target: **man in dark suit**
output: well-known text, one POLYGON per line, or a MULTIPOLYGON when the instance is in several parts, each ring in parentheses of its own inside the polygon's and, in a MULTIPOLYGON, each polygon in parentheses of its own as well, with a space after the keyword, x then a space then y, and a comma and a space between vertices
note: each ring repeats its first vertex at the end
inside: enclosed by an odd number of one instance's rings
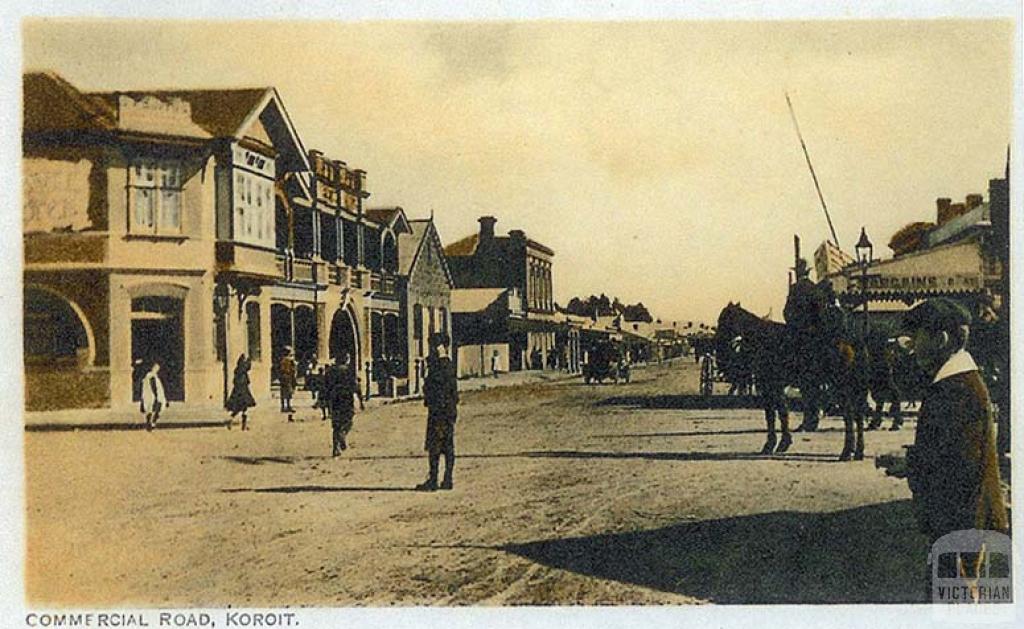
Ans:
POLYGON ((445 470, 443 480, 440 485, 441 489, 449 490, 453 488, 453 470, 455 462, 454 434, 459 398, 457 380, 453 364, 446 354, 446 343, 438 343, 432 350, 428 362, 428 371, 423 389, 424 403, 428 410, 425 446, 429 459, 429 472, 428 479, 416 488, 422 491, 433 491, 438 489, 438 476, 440 457, 444 454, 445 462, 445 470))
MULTIPOLYGON (((910 336, 915 359, 930 381, 924 393, 916 430, 914 445, 908 450, 909 482, 920 527, 933 543, 944 535, 958 530, 979 529, 1006 532, 1009 525, 997 460, 989 393, 972 356, 965 350, 971 321, 969 312, 957 302, 942 297, 919 304, 904 316, 904 332, 910 336)), ((977 578, 980 558, 976 557, 964 563, 961 576, 968 579, 977 578)))
POLYGON ((322 394, 326 405, 330 412, 332 427, 332 456, 337 457, 343 450, 347 449, 346 436, 353 426, 355 409, 354 402, 357 398, 361 411, 364 407, 363 399, 354 372, 351 367, 348 354, 341 354, 333 365, 329 366, 325 372, 322 394))

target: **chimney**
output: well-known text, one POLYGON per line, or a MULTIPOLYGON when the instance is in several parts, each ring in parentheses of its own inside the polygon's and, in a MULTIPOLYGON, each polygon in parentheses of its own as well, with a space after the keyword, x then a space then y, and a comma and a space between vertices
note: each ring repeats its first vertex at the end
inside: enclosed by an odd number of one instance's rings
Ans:
POLYGON ((963 215, 966 211, 966 207, 964 203, 953 203, 950 207, 950 214, 952 218, 958 217, 963 215))
POLYGON ((946 222, 952 217, 951 210, 951 199, 947 198, 938 198, 936 202, 937 206, 937 218, 936 223, 940 225, 946 222))
POLYGON ((966 210, 970 211, 982 205, 983 199, 982 194, 973 193, 966 196, 966 210))
POLYGON ((524 244, 526 240, 526 236, 524 230, 510 230, 508 234, 513 241, 524 242, 524 244))
POLYGON ((480 241, 491 240, 494 236, 494 229, 497 219, 492 216, 482 216, 478 220, 480 227, 479 237, 480 241))

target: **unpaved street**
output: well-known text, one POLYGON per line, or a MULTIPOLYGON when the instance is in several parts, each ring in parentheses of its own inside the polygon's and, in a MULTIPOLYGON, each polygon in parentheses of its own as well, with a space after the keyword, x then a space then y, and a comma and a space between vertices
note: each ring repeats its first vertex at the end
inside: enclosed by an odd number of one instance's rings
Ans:
POLYGON ((426 459, 422 450, 425 409, 418 400, 374 408, 357 416, 351 449, 338 459, 329 457, 330 428, 310 410, 292 425, 276 414, 261 413, 248 433, 221 428, 27 433, 27 590, 31 604, 176 606, 604 604, 913 601, 920 596, 927 542, 915 532, 906 481, 886 477, 872 459, 912 440, 913 420, 902 432, 867 432, 867 460, 853 463, 834 462, 842 443, 841 421, 827 419, 820 434, 798 436, 789 454, 773 457, 756 456, 763 442, 763 418, 758 411, 669 408, 696 390, 696 369, 689 362, 636 370, 631 385, 586 386, 575 380, 464 393, 456 441, 459 454, 454 492, 421 493, 410 490, 426 476, 426 459))

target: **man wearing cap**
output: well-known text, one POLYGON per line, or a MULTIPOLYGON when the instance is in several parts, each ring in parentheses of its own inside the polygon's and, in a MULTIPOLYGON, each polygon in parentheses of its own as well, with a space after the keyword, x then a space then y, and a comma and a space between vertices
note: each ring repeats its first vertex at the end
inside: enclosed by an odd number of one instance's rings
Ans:
MULTIPOLYGON (((919 524, 932 543, 947 533, 967 529, 1008 530, 1008 518, 999 476, 989 393, 970 354, 965 350, 971 321, 969 312, 957 302, 942 297, 925 302, 913 308, 904 317, 904 332, 910 336, 915 359, 930 381, 924 393, 913 445, 908 451, 909 482, 919 524)), ((965 577, 977 576, 977 563, 964 566, 965 577)))
POLYGON ((454 433, 459 399, 457 379, 454 366, 447 356, 447 337, 439 337, 431 342, 431 350, 428 359, 428 371, 423 390, 424 405, 428 408, 427 425, 425 439, 425 449, 428 453, 429 473, 426 481, 416 487, 421 491, 433 491, 439 488, 446 490, 453 489, 453 470, 455 461, 454 442, 454 433), (446 460, 443 481, 438 485, 439 462, 442 454, 446 460))

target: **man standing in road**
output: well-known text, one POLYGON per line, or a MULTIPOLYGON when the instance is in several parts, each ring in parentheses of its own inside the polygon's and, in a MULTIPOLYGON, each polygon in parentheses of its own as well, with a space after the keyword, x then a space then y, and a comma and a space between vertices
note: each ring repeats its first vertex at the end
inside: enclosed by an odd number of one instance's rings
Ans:
POLYGON ((457 406, 459 401, 457 380, 453 364, 446 354, 446 343, 440 342, 432 351, 432 355, 428 362, 429 368, 424 385, 424 404, 428 409, 425 446, 429 459, 429 478, 416 489, 423 491, 435 491, 438 487, 438 477, 440 457, 443 453, 445 460, 445 473, 439 488, 446 490, 453 489, 453 470, 455 462, 454 441, 454 433, 457 416, 457 406))
POLYGON ((353 371, 350 364, 350 356, 343 352, 337 359, 334 364, 328 367, 325 373, 322 393, 324 400, 330 412, 332 427, 332 456, 336 457, 347 448, 346 438, 353 425, 354 419, 354 398, 358 399, 360 410, 365 410, 364 402, 353 371))
MULTIPOLYGON (((957 302, 942 297, 926 301, 909 311, 904 318, 904 332, 910 336, 915 360, 931 381, 924 393, 913 446, 907 451, 908 477, 919 524, 932 543, 952 531, 978 529, 1005 532, 1008 528, 1008 520, 996 455, 991 404, 988 390, 971 355, 965 349, 969 335, 970 313, 957 302)), ((981 559, 976 557, 963 563, 960 576, 970 580, 977 577, 981 559)))
POLYGON ((289 413, 289 421, 293 421, 293 416, 292 399, 297 382, 297 367, 290 347, 286 347, 285 352, 279 363, 280 394, 281 400, 281 413, 285 412, 289 413))

